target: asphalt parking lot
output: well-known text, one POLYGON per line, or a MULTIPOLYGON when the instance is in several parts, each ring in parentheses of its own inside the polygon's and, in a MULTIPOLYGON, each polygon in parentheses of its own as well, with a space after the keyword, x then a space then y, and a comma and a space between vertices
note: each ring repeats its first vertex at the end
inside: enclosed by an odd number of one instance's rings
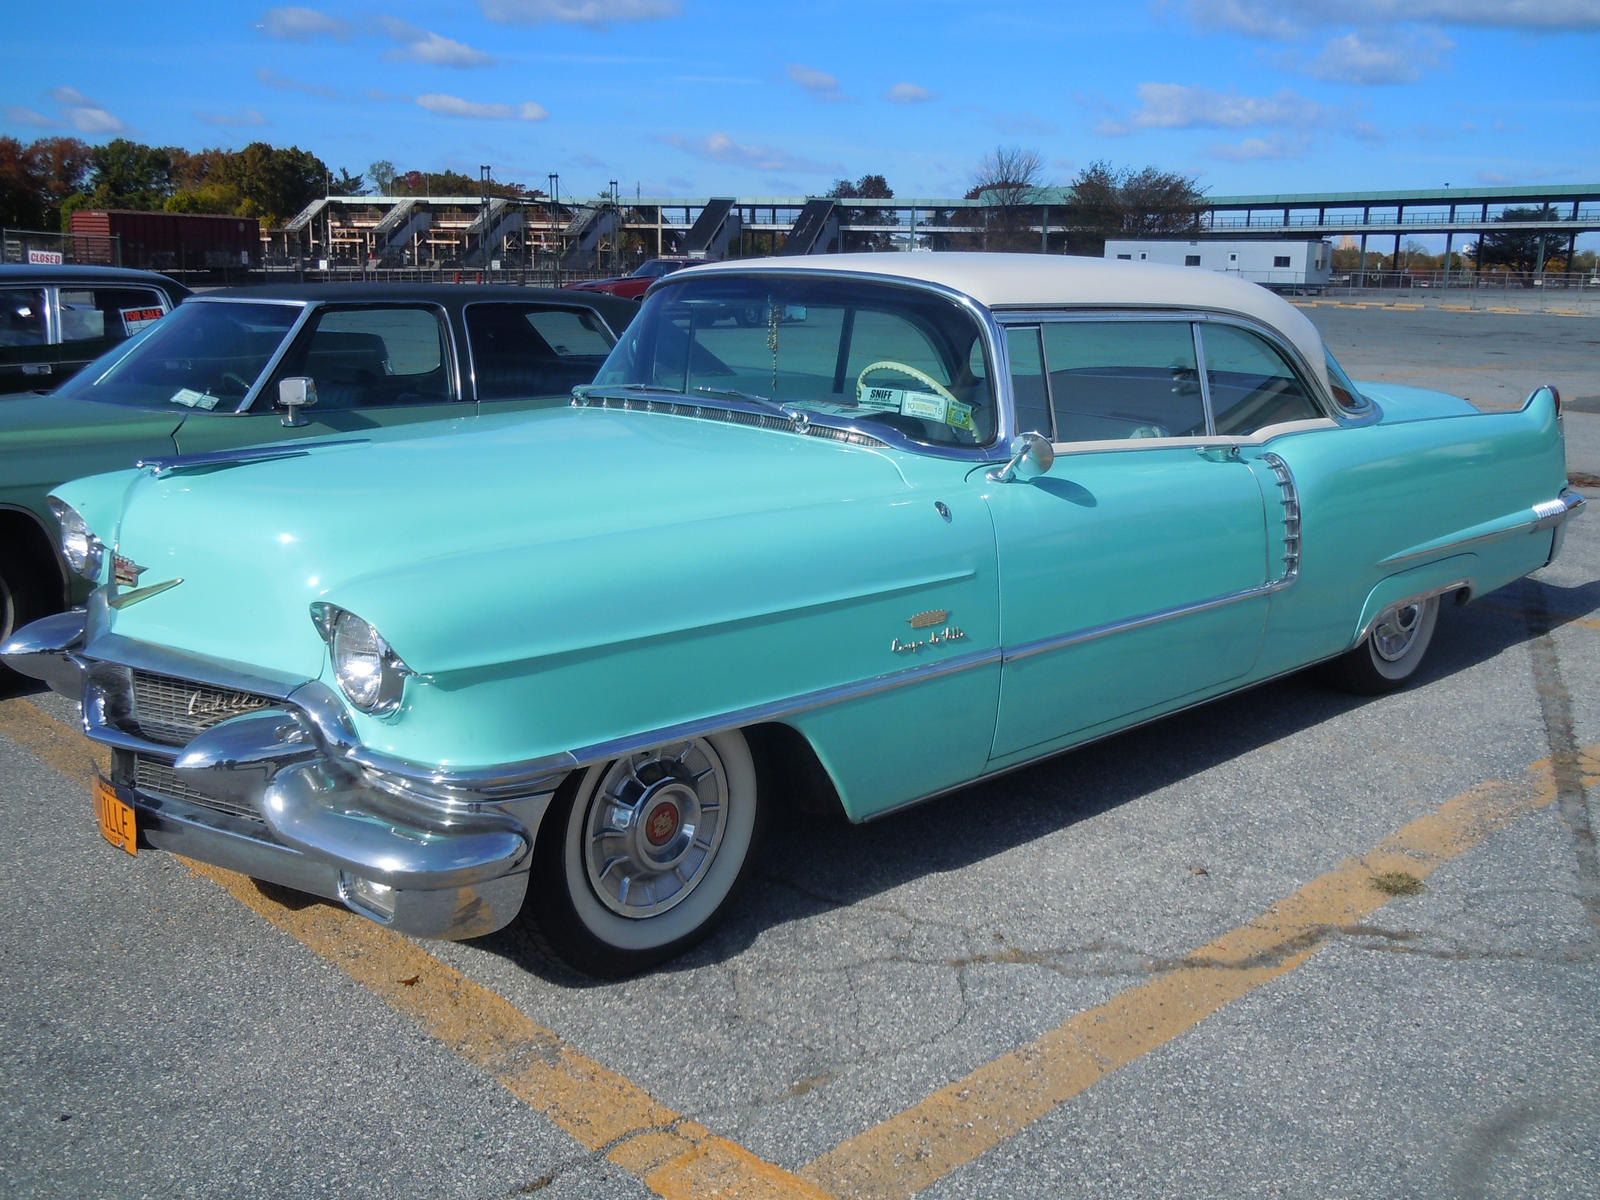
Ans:
MULTIPOLYGON (((87 796, 93 754, 66 702, 36 690, 0 700, 0 886, 8 917, 0 931, 0 1193, 21 1197, 710 1197, 1589 1197, 1600 1190, 1600 880, 1594 835, 1600 748, 1600 520, 1576 519, 1556 565, 1463 609, 1448 610, 1415 687, 1363 702, 1293 676, 865 826, 783 814, 738 917, 690 956, 635 980, 600 985, 572 977, 499 936, 462 944, 409 942, 335 908, 152 851, 131 858, 100 840, 87 796)), ((1440 386, 1499 408, 1552 381, 1568 400, 1569 468, 1600 495, 1600 325, 1595 318, 1360 308, 1328 303, 1305 308, 1354 376, 1440 386)))

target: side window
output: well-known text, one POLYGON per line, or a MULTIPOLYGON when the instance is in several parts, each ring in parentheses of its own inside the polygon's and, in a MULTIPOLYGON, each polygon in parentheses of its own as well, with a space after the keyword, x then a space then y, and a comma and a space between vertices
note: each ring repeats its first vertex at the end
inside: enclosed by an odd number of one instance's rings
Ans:
POLYGON ((1010 359, 1012 388, 1016 411, 1016 428, 1018 432, 1037 432, 1055 441, 1056 437, 1046 390, 1039 327, 1011 327, 1006 330, 1008 355, 1010 359))
POLYGON ((1217 434, 1222 435, 1244 435, 1274 424, 1323 416, 1308 390, 1276 348, 1255 333, 1228 325, 1208 324, 1201 327, 1208 383, 1217 434))
POLYGON ((318 410, 445 402, 451 399, 443 326, 432 309, 397 307, 323 310, 279 373, 279 377, 305 375, 316 380, 318 410))
POLYGON ((162 296, 153 289, 132 287, 64 288, 59 291, 61 339, 74 357, 97 354, 159 319, 167 311, 162 296), (74 343, 96 343, 91 346, 74 345, 74 343))
POLYGON ((47 339, 44 289, 34 288, 10 288, 0 290, 0 347, 44 346, 47 339))
POLYGON ((567 395, 575 385, 590 382, 615 341, 604 325, 591 310, 550 308, 520 303, 477 303, 467 306, 465 320, 479 400, 567 395))
POLYGON ((57 352, 47 345, 47 325, 44 290, 39 288, 0 288, 0 393, 49 388, 54 384, 52 362, 57 352))
POLYGON ((1065 442, 1133 438, 1203 436, 1207 430, 1191 325, 1186 322, 1144 321, 1072 321, 1046 324, 1043 328, 1044 355, 1057 440, 1065 442))

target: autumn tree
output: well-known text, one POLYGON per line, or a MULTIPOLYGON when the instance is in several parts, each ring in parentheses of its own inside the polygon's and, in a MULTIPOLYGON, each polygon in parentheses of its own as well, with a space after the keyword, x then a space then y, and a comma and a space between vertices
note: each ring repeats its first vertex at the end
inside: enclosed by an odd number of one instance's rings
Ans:
POLYGON ((1196 227, 1203 198, 1194 178, 1148 166, 1138 171, 1115 167, 1100 159, 1081 170, 1069 186, 1073 195, 1067 218, 1074 228, 1069 238, 1069 251, 1097 256, 1103 253, 1105 241, 1110 238, 1146 238, 1188 234, 1196 227))
MULTIPOLYGON (((1483 233, 1475 246, 1467 247, 1464 252, 1473 259, 1478 269, 1501 267, 1513 272, 1522 272, 1531 276, 1542 270, 1549 254, 1551 238, 1537 231, 1508 230, 1483 233)), ((1506 225, 1536 222, 1550 222, 1559 219, 1552 204, 1539 207, 1515 207, 1504 209, 1495 221, 1506 225)))
POLYGON ((1024 250, 1037 248, 1030 227, 1031 219, 1039 200, 1038 193, 1043 184, 1043 160, 1037 151, 1012 146, 997 148, 985 156, 971 176, 972 185, 967 194, 967 199, 982 199, 988 202, 984 248, 994 250, 1024 250))
POLYGON ((25 146, 15 138, 0 137, 0 225, 37 230, 52 230, 62 227, 63 206, 87 186, 90 168, 91 148, 77 139, 56 137, 39 139, 25 146))
MULTIPOLYGON (((851 230, 851 225, 884 224, 887 218, 886 210, 875 207, 862 208, 845 208, 841 215, 841 249, 849 251, 880 251, 889 249, 892 245, 891 234, 851 230)), ((826 197, 834 199, 892 199, 895 194, 882 174, 865 174, 854 182, 838 179, 826 197)))
POLYGON ((91 207, 113 209, 159 210, 173 191, 172 175, 173 159, 171 150, 146 145, 122 138, 117 138, 91 151, 88 201, 91 207))

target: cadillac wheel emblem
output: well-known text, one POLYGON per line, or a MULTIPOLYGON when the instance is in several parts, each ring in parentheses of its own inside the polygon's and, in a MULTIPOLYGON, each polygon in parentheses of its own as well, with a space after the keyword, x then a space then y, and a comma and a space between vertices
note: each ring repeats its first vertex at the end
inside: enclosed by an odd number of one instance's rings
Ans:
POLYGON ((116 553, 113 557, 113 580, 118 586, 131 587, 136 585, 140 577, 147 569, 128 558, 116 553))
POLYGON ((666 845, 675 835, 679 827, 679 816, 676 808, 671 802, 662 802, 647 814, 645 825, 645 835, 652 846, 659 847, 666 845))

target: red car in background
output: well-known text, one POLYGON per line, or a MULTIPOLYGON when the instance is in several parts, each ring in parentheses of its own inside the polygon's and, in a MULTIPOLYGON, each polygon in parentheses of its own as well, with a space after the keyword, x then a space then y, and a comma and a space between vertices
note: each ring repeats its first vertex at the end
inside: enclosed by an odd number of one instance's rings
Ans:
POLYGON ((597 280, 590 280, 566 284, 566 289, 598 291, 638 301, 656 279, 680 269, 706 260, 681 257, 660 257, 646 260, 629 275, 597 280))

